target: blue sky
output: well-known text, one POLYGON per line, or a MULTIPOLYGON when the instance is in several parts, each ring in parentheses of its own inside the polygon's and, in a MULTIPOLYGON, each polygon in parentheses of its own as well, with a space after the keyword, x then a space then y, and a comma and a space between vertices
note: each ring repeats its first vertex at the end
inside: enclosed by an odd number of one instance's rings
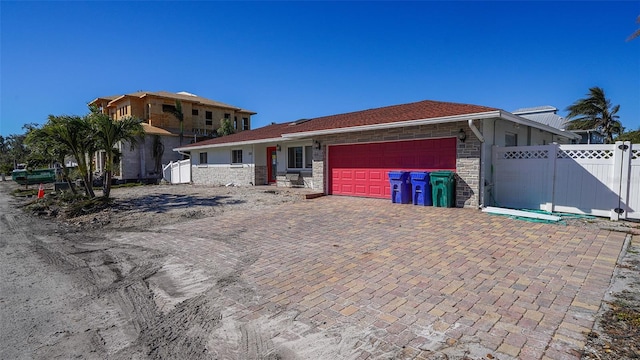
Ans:
POLYGON ((199 2, 131 1, 106 2, 8 1, 0 1, 0 135, 19 134, 24 123, 44 123, 49 114, 86 114, 86 103, 97 97, 143 90, 185 91, 258 112, 253 119, 253 128, 268 124, 430 99, 490 106, 510 111, 520 107, 553 105, 565 116, 564 109, 594 86, 603 87, 614 104, 621 104, 620 118, 627 129, 640 128, 640 38, 629 42, 624 40, 639 27, 635 21, 640 12, 640 1, 492 2, 199 2))

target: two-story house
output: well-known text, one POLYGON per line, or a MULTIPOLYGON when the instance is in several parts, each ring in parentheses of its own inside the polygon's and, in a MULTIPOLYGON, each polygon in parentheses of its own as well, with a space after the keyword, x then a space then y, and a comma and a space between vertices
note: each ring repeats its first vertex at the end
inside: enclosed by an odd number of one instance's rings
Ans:
MULTIPOLYGON (((170 150, 174 148, 215 136, 222 120, 229 119, 237 132, 251 129, 251 117, 255 112, 205 98, 186 92, 173 93, 162 91, 155 92, 139 91, 121 95, 99 97, 89 103, 116 120, 128 117, 135 117, 143 120, 145 136, 133 151, 128 144, 120 144, 121 160, 114 172, 114 177, 121 180, 147 180, 160 178, 162 173, 162 164, 181 159, 182 155, 170 150), (175 114, 177 100, 181 105, 183 118, 182 125, 175 114)), ((104 168, 104 157, 99 153, 96 157, 96 171, 101 172, 104 168)))

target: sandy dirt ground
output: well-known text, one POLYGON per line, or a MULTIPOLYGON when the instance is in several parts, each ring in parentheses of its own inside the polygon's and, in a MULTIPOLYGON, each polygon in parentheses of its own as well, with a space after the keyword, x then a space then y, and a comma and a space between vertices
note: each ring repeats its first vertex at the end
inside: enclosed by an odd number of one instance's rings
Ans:
MULTIPOLYGON (((96 359, 203 359, 227 358, 248 359, 357 359, 357 353, 348 352, 360 339, 344 334, 340 343, 326 341, 327 334, 314 331, 295 321, 296 314, 282 312, 269 318, 241 324, 225 322, 229 292, 237 299, 253 296, 232 273, 205 271, 180 262, 170 255, 157 249, 111 240, 124 232, 144 232, 153 228, 201 218, 214 218, 222 212, 266 209, 288 203, 304 201, 301 191, 270 187, 241 188, 227 187, 170 186, 166 185, 113 189, 114 202, 109 208, 68 219, 33 216, 19 207, 30 200, 8 195, 17 186, 11 182, 0 182, 0 339, 0 359, 64 359, 73 358, 96 359), (291 331, 309 335, 291 346, 274 351, 264 350, 278 348, 261 329, 267 328, 270 335, 291 331), (227 352, 222 346, 236 344, 227 352)), ((613 303, 622 296, 627 302, 640 300, 640 248, 632 240, 628 252, 623 256, 606 304, 602 308, 599 318, 606 320, 613 303)), ((626 330, 626 345, 618 342, 606 328, 611 322, 604 321, 595 326, 584 358, 633 359, 640 334, 631 339, 626 330)), ((572 226, 620 227, 605 221, 574 220, 572 226)), ((250 263, 251 250, 245 249, 250 263)))
MULTIPOLYGON (((248 208, 259 209, 290 202, 303 201, 303 191, 269 187, 246 189, 231 187, 153 186, 113 189, 113 205, 101 211, 68 219, 50 219, 45 216, 35 217, 18 207, 33 200, 16 198, 8 194, 17 185, 0 181, 0 359, 104 358, 119 359, 203 359, 219 358, 210 349, 211 336, 223 326, 239 329, 237 342, 246 348, 239 350, 240 358, 296 358, 285 353, 264 356, 261 351, 271 339, 261 339, 250 324, 220 324, 226 306, 219 293, 222 288, 229 288, 236 280, 228 274, 211 274, 185 265, 159 250, 112 241, 113 236, 128 231, 145 231, 151 228, 204 217, 213 217, 222 212, 248 208)), ((289 326, 292 321, 273 321, 275 326, 289 326)))

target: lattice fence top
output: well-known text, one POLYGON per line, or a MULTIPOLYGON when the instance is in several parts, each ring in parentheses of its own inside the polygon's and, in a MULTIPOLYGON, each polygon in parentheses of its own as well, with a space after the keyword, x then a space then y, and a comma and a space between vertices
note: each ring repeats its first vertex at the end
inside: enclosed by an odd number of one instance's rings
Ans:
POLYGON ((613 150, 559 150, 557 154, 557 158, 560 159, 609 159, 613 158, 613 150))
POLYGON ((517 150, 515 151, 505 151, 502 156, 503 159, 546 159, 549 157, 548 150, 517 150))
POLYGON ((631 151, 631 159, 633 160, 640 159, 640 148, 639 150, 635 150, 635 149, 631 151))

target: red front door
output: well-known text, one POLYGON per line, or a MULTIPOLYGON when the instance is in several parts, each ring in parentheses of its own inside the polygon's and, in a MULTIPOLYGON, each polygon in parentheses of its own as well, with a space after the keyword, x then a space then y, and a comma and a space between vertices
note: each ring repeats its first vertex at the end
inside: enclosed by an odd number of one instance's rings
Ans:
POLYGON ((267 155, 267 177, 269 185, 276 182, 277 166, 277 154, 276 147, 267 147, 266 151, 267 155))

